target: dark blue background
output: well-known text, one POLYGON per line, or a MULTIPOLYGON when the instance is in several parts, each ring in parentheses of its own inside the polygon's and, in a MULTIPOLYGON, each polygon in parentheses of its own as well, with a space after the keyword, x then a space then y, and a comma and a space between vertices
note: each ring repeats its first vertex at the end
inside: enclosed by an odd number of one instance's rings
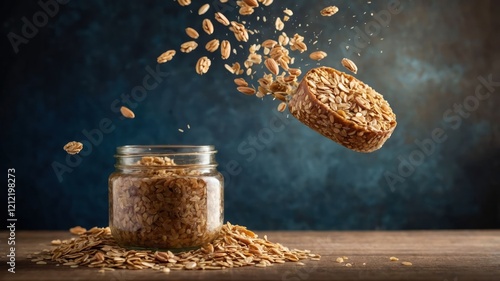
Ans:
MULTIPOLYGON (((275 118, 277 102, 269 99, 261 100, 238 93, 218 54, 207 54, 214 61, 208 74, 199 77, 194 70, 196 60, 207 53, 203 47, 210 37, 202 33, 197 51, 190 54, 178 53, 173 61, 160 66, 160 71, 167 73, 159 85, 132 107, 138 117, 124 121, 111 107, 114 101, 143 83, 147 67, 156 69, 156 56, 169 49, 177 49, 182 42, 189 40, 183 30, 188 25, 199 28, 202 18, 195 13, 203 1, 182 8, 173 1, 75 1, 59 5, 59 10, 16 54, 8 40, 8 33, 22 34, 23 16, 32 22, 34 14, 43 9, 34 1, 6 1, 2 3, 1 101, 0 105, 2 173, 6 177, 7 167, 16 168, 18 227, 26 229, 64 229, 76 225, 88 227, 107 225, 107 177, 113 170, 115 147, 127 144, 214 144, 218 150, 219 171, 228 172, 226 165, 238 163, 242 172, 226 178, 225 215, 227 220, 256 229, 383 229, 500 228, 500 134, 499 87, 464 118, 452 112, 446 120, 443 115, 474 95, 479 76, 500 81, 499 3, 494 1, 402 1, 400 14, 392 14, 388 26, 377 26, 368 46, 357 45, 360 54, 345 54, 344 41, 355 51, 358 27, 363 32, 367 23, 377 23, 370 14, 387 10, 390 1, 280 1, 258 14, 268 17, 268 23, 252 21, 252 27, 263 31, 254 38, 267 39, 274 36, 273 20, 286 6, 296 12, 284 30, 291 36, 297 31, 318 44, 308 43, 310 51, 321 49, 329 54, 320 64, 340 68, 340 60, 347 55, 356 62, 360 70, 356 76, 384 94, 398 116, 398 125, 392 137, 381 150, 370 154, 352 152, 321 136, 291 117, 282 131, 269 133, 270 122, 275 118), (60 182, 52 166, 55 161, 67 166, 67 156, 61 147, 70 140, 87 140, 83 132, 96 129, 103 118, 109 118, 114 127, 71 172, 64 173, 60 182), (447 138, 443 143, 435 143, 433 151, 420 160, 415 141, 429 139, 436 128, 442 128, 447 138), (339 6, 341 12, 330 18, 318 17, 320 8, 332 4, 339 6), (412 171, 398 171, 399 164, 411 160, 413 154, 412 171), (388 174, 401 177, 391 184, 386 178, 388 174), (258 138, 258 147, 249 143, 250 138, 258 138)), ((228 61, 243 61, 243 53, 231 34, 214 21, 217 39, 229 38, 239 52, 228 61)), ((316 65, 303 54, 293 53, 304 72, 316 65)), ((237 10, 224 12, 234 20, 237 10)))

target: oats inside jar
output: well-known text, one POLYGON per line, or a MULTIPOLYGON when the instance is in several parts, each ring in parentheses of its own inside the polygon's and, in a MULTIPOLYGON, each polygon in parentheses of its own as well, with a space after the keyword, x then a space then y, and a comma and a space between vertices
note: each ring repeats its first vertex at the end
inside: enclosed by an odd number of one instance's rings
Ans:
POLYGON ((170 157, 156 156, 142 156, 137 162, 125 165, 110 176, 109 182, 110 220, 111 233, 119 245, 128 248, 183 250, 197 248, 214 240, 219 234, 223 220, 223 192, 222 176, 217 172, 206 167, 201 169, 199 165, 177 165, 170 157))

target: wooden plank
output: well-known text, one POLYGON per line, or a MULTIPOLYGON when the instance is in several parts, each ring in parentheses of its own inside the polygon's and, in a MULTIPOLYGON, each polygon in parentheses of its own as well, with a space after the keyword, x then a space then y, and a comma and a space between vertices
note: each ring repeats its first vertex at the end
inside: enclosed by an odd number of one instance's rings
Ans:
MULTIPOLYGON (((63 239, 71 237, 67 232, 43 231, 20 231, 16 233, 16 274, 7 273, 5 247, 2 248, 0 279, 5 280, 182 280, 281 280, 286 281, 311 280, 446 280, 450 281, 477 280, 500 280, 500 230, 483 230, 479 231, 396 231, 392 232, 372 231, 286 232, 258 231, 259 235, 267 234, 269 240, 281 243, 291 248, 308 249, 315 253, 322 255, 321 261, 305 261, 304 267, 292 262, 265 268, 250 267, 217 271, 175 271, 165 273, 148 270, 133 271, 128 270, 100 273, 94 268, 58 266, 54 264, 38 265, 28 260, 26 256, 30 253, 50 247, 50 241, 54 239, 63 239), (336 257, 347 256, 352 268, 336 262, 336 257), (413 266, 402 266, 400 261, 411 261, 413 266), (399 262, 389 261, 390 256, 399 257, 399 262)), ((7 233, 2 231, 2 237, 7 238, 7 233)))

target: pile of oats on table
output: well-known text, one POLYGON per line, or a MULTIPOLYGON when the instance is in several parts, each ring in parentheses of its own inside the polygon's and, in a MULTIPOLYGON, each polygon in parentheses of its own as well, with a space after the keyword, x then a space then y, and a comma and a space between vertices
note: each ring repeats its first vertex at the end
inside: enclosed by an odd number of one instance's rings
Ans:
MULTIPOLYGON (((112 271, 118 269, 130 269, 134 270, 151 269, 167 272, 174 270, 219 270, 247 266, 266 267, 287 262, 297 262, 307 259, 315 261, 320 260, 321 256, 306 250, 290 249, 280 244, 269 241, 266 235, 262 238, 245 227, 227 222, 222 228, 220 235, 211 243, 205 245, 199 249, 186 252, 174 253, 169 251, 128 250, 117 245, 112 236, 109 228, 93 228, 88 231, 80 227, 72 228, 71 232, 79 237, 63 240, 52 240, 53 249, 37 252, 30 255, 31 261, 40 264, 55 263, 74 268, 81 266, 85 267, 98 268, 99 272, 112 271)), ((303 266, 303 263, 296 263, 303 266)))

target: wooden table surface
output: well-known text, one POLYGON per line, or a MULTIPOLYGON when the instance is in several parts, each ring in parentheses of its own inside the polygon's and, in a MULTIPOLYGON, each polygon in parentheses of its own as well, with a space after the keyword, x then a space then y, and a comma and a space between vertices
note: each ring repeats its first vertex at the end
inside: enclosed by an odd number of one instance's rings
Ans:
POLYGON ((2 232, 2 241, 0 262, 2 266, 0 280, 186 280, 280 280, 284 281, 317 280, 442 280, 454 281, 473 280, 500 280, 500 230, 481 230, 477 231, 367 231, 290 232, 258 231, 259 236, 267 235, 270 241, 279 242, 291 248, 306 249, 323 256, 320 261, 305 261, 303 266, 290 262, 265 268, 249 267, 230 269, 219 271, 173 271, 166 273, 150 270, 120 270, 101 273, 95 268, 58 266, 54 264, 40 265, 31 262, 26 256, 30 253, 48 248, 51 240, 71 237, 67 232, 51 231, 17 231, 16 236, 16 274, 8 272, 6 264, 7 232, 2 232), (352 268, 335 262, 336 257, 347 256, 352 268), (413 266, 402 266, 400 261, 411 261, 413 266), (391 256, 399 257, 399 262, 389 261, 391 256))

